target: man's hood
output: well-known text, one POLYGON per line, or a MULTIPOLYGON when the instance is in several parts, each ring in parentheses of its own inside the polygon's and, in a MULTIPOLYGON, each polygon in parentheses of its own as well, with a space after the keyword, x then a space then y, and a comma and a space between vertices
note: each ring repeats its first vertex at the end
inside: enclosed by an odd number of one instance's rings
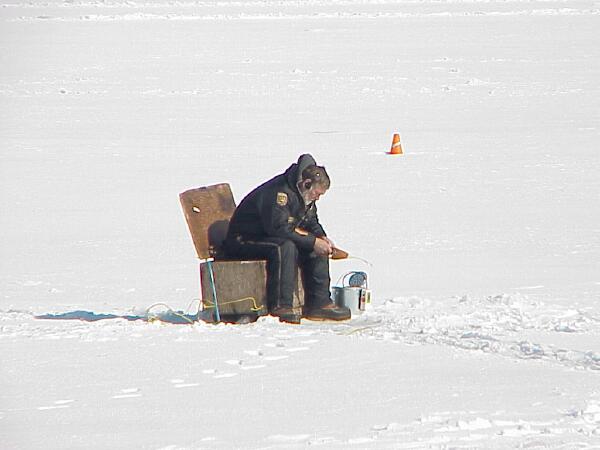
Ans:
POLYGON ((302 179, 302 172, 308 167, 312 165, 318 165, 312 155, 308 154, 302 154, 299 158, 297 162, 293 164, 286 170, 285 175, 289 184, 293 189, 298 190, 298 184, 302 179))

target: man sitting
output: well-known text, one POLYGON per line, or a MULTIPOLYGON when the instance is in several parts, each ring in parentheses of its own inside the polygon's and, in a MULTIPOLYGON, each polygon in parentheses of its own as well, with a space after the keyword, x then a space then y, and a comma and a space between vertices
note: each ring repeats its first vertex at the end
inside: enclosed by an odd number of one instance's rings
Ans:
POLYGON ((236 209, 231 219, 224 248, 227 257, 267 260, 267 295, 269 312, 283 322, 300 323, 301 317, 316 320, 347 320, 351 315, 349 308, 336 306, 331 299, 330 291, 329 256, 333 251, 333 245, 318 220, 316 202, 330 187, 330 179, 324 167, 318 166, 312 155, 304 154, 283 173, 262 184, 245 197, 236 209), (293 308, 293 294, 297 281, 297 270, 299 266, 303 276, 305 293, 305 306, 303 315, 293 308))

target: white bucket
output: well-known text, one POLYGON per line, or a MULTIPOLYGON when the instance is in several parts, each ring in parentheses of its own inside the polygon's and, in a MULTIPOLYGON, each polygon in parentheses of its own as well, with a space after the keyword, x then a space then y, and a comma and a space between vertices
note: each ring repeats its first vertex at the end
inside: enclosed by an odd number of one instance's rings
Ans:
MULTIPOLYGON (((368 290, 358 287, 342 287, 334 286, 332 289, 332 295, 335 301, 336 305, 348 307, 352 313, 358 313, 365 310, 365 299, 370 292, 368 290)), ((368 295, 369 301, 370 303, 370 295, 368 295)))

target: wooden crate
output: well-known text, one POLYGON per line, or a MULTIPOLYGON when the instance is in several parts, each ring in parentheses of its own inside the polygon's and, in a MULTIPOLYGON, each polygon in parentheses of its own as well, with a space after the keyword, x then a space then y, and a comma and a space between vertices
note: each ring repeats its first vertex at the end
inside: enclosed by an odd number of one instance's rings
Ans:
MULTIPOLYGON (((266 261, 260 260, 254 261, 248 260, 236 261, 216 261, 212 262, 214 281, 217 294, 217 300, 219 308, 219 313, 222 317, 242 315, 259 316, 268 314, 266 283, 266 261)), ((214 310, 214 300, 207 263, 200 266, 203 306, 205 310, 214 310)), ((300 271, 298 271, 298 281, 293 300, 294 306, 298 313, 302 313, 304 294, 300 271)))

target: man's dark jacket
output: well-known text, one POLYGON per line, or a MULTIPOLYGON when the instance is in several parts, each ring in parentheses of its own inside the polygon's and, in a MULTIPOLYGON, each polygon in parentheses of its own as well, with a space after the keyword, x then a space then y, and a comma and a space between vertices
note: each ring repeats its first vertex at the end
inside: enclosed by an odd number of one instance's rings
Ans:
POLYGON ((309 153, 300 156, 297 163, 291 165, 285 172, 262 184, 245 197, 235 211, 230 221, 227 239, 239 239, 245 241, 259 241, 265 238, 274 237, 288 239, 294 242, 300 250, 313 251, 316 237, 325 237, 325 231, 318 221, 317 210, 315 201, 306 206, 297 186, 302 179, 302 170, 311 165, 317 165, 314 159, 309 153), (296 227, 305 230, 308 234, 296 232, 296 227))

